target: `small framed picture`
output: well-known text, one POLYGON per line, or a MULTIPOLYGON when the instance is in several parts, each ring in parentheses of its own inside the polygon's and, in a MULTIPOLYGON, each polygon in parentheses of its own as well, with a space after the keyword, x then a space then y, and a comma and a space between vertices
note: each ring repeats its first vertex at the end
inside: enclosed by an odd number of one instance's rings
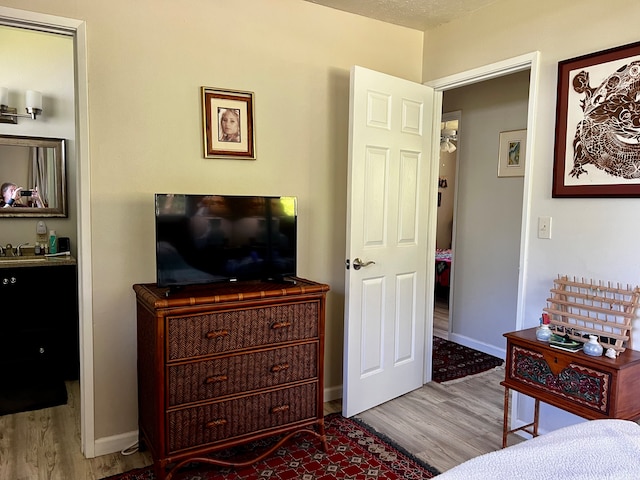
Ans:
POLYGON ((254 92, 224 90, 208 87, 201 87, 203 123, 204 151, 204 158, 235 159, 244 159, 255 160, 256 156, 255 145, 254 113, 254 92))
POLYGON ((505 177, 524 176, 525 166, 526 140, 527 130, 517 130, 513 131, 500 132, 500 143, 498 169, 498 177, 505 177))

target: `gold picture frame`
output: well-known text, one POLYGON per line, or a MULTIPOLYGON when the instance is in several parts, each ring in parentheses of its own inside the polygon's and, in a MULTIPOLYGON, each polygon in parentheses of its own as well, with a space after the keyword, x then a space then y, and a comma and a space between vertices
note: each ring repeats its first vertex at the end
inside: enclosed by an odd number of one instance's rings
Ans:
POLYGON ((500 143, 498 169, 498 177, 513 177, 524 176, 525 168, 526 142, 527 130, 522 130, 506 131, 500 133, 500 143))
POLYGON ((227 90, 202 86, 201 90, 203 125, 204 158, 256 160, 254 119, 254 92, 227 90))

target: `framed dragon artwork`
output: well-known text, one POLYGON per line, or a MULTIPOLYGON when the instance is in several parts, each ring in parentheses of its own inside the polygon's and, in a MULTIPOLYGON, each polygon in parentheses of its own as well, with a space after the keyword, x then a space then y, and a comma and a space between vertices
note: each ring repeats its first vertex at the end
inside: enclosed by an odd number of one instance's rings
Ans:
POLYGON ((558 62, 558 87, 552 197, 640 197, 640 42, 558 62))

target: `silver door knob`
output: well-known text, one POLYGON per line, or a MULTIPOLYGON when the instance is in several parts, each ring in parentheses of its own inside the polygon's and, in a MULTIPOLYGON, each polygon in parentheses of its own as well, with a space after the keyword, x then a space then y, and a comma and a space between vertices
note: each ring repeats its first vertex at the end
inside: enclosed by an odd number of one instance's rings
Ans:
POLYGON ((375 263, 374 261, 370 261, 364 262, 359 258, 355 258, 353 262, 353 267, 356 271, 363 267, 366 267, 375 263))

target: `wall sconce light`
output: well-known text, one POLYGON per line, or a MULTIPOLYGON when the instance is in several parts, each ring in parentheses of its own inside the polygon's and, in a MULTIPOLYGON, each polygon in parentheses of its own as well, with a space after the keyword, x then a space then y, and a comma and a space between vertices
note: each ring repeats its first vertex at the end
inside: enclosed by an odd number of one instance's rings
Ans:
POLYGON ((18 124, 18 117, 30 118, 35 120, 37 116, 42 113, 42 96, 41 92, 30 90, 26 90, 26 100, 25 105, 27 114, 18 114, 16 108, 9 107, 8 104, 9 90, 5 87, 0 87, 0 123, 18 124))

